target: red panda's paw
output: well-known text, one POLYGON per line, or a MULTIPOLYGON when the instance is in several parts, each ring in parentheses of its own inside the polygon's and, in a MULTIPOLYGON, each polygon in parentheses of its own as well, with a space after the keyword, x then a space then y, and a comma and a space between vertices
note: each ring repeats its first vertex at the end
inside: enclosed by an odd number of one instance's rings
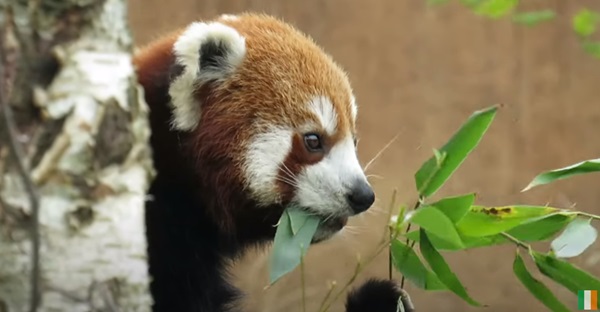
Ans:
POLYGON ((350 292, 347 298, 346 305, 346 312, 394 312, 399 311, 414 312, 415 310, 408 294, 400 286, 395 280, 371 279, 365 283, 350 292), (399 304, 403 305, 400 308, 399 304))

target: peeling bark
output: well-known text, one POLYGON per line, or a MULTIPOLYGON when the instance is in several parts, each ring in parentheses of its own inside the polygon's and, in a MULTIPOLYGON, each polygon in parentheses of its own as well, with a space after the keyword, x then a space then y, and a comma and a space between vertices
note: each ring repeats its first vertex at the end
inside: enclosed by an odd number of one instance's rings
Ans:
POLYGON ((37 305, 39 311, 149 311, 151 302, 148 287, 144 217, 145 194, 154 173, 150 157, 147 109, 131 63, 132 43, 127 23, 126 0, 72 0, 50 1, 0 0, 1 46, 0 105, 8 105, 16 133, 11 136, 11 124, 0 121, 0 293, 0 312, 36 311, 31 307, 37 305), (15 150, 21 149, 22 157, 13 157, 15 150), (19 170, 19 165, 26 169, 25 176, 19 170), (40 256, 32 256, 37 248, 40 256), (32 244, 38 236, 39 244, 32 244))

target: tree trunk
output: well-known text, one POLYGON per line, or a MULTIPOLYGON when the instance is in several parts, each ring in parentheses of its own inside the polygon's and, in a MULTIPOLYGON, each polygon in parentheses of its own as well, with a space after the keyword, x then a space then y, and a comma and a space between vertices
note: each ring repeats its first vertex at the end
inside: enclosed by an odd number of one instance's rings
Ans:
POLYGON ((0 312, 47 311, 149 311, 151 302, 148 287, 144 217, 144 201, 153 171, 148 143, 149 131, 146 106, 131 63, 132 42, 127 23, 127 0, 0 0, 1 45, 0 50, 0 101, 2 116, 0 123, 0 288, 0 312))

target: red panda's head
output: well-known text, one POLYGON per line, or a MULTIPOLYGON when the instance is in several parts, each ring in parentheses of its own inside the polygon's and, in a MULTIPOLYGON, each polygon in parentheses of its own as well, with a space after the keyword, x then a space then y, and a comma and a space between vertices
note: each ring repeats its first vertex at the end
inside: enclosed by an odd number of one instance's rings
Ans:
MULTIPOLYGON (((223 16, 215 21, 193 23, 175 36, 171 51, 174 64, 171 69, 169 91, 172 111, 171 128, 187 135, 199 176, 218 207, 237 206, 231 199, 241 196, 257 210, 296 204, 323 219, 314 241, 325 240, 345 226, 347 218, 367 210, 374 202, 374 193, 357 158, 356 149, 356 129, 357 107, 348 78, 342 69, 308 37, 282 21, 264 15, 242 14, 237 16, 223 16)), ((251 209, 247 207, 227 208, 215 214, 223 222, 237 212, 227 209, 251 209)))

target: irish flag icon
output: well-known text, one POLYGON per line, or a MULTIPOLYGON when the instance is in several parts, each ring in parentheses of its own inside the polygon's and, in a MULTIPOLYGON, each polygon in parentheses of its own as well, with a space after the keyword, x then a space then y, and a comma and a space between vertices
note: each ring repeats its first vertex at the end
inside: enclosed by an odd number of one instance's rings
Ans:
POLYGON ((578 293, 578 309, 581 310, 598 310, 598 290, 579 290, 578 293))

